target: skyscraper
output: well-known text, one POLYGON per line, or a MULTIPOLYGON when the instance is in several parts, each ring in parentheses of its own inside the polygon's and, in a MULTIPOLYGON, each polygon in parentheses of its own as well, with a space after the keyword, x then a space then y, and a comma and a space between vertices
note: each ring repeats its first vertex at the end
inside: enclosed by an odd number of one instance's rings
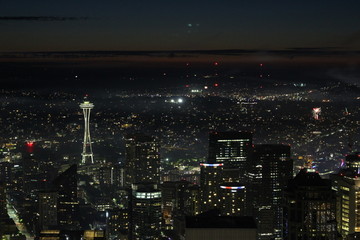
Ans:
POLYGON ((58 192, 56 191, 42 191, 40 192, 39 193, 39 226, 40 230, 43 230, 52 229, 52 227, 56 227, 58 224, 57 211, 58 213, 58 192))
POLYGON ((351 235, 355 235, 360 233, 360 176, 359 172, 360 168, 360 153, 356 153, 346 156, 346 166, 344 169, 340 170, 338 174, 330 175, 333 182, 333 186, 336 191, 337 198, 336 199, 336 213, 337 229, 344 239, 351 235))
POLYGON ((195 212, 198 211, 198 186, 194 186, 192 183, 182 180, 184 181, 165 182, 161 185, 162 197, 162 208, 164 221, 167 228, 171 229, 173 225, 173 221, 175 216, 195 215, 195 212))
POLYGON ((126 161, 125 165, 126 179, 126 185, 129 186, 132 184, 140 182, 152 182, 158 184, 160 183, 160 164, 159 143, 157 139, 153 137, 138 134, 136 135, 130 135, 126 137, 126 161))
POLYGON ((80 104, 80 108, 83 110, 84 120, 84 137, 83 142, 82 163, 83 165, 88 164, 92 164, 94 163, 93 154, 90 135, 90 130, 89 126, 90 120, 90 113, 94 106, 91 102, 87 101, 84 101, 84 102, 80 104))
POLYGON ((14 164, 9 162, 0 162, 0 182, 6 183, 5 184, 5 185, 10 186, 14 183, 12 183, 13 179, 13 174, 12 169, 14 164))
POLYGON ((78 179, 77 174, 77 165, 74 164, 64 172, 59 175, 53 182, 54 188, 58 194, 57 210, 58 225, 60 229, 73 230, 77 230, 79 224, 78 220, 79 212, 79 205, 77 195, 77 183, 78 179))
POLYGON ((336 196, 331 187, 331 181, 327 179, 322 179, 318 173, 311 169, 302 169, 296 176, 294 179, 290 180, 288 186, 284 192, 285 197, 284 202, 284 239, 291 240, 323 239, 332 240, 338 239, 337 236, 335 216, 336 196))
POLYGON ((223 163, 223 167, 224 171, 223 176, 225 181, 234 182, 240 182, 244 183, 246 180, 246 176, 250 162, 251 158, 252 148, 252 134, 248 132, 213 132, 209 134, 209 154, 208 163, 223 163))
POLYGON ((259 239, 282 239, 282 212, 283 191, 286 186, 288 181, 293 177, 293 163, 290 157, 290 146, 273 144, 268 144, 266 145, 255 145, 254 150, 254 157, 252 166, 249 172, 249 180, 251 180, 251 184, 249 184, 249 202, 253 204, 253 214, 256 218, 258 225, 258 229, 259 239))
POLYGON ((4 219, 8 218, 7 209, 6 193, 5 189, 6 189, 5 185, 6 186, 3 182, 0 182, 0 223, 2 219, 4 219))
POLYGON ((161 191, 158 189, 156 184, 142 183, 137 184, 133 184, 132 189, 132 213, 131 211, 132 219, 131 223, 132 227, 132 239, 137 240, 144 240, 146 239, 157 240, 161 239, 161 223, 162 219, 161 208, 161 191))
POLYGON ((220 189, 220 185, 223 179, 222 174, 223 163, 201 163, 200 183, 201 193, 201 213, 213 209, 218 209, 220 204, 220 194, 219 196, 220 189))
POLYGON ((107 231, 108 239, 128 239, 129 233, 130 218, 129 209, 123 208, 115 208, 113 209, 109 209, 106 214, 107 218, 107 231))
POLYGON ((248 215, 246 203, 247 203, 246 198, 246 188, 244 185, 236 183, 226 183, 220 185, 220 189, 219 193, 220 201, 221 203, 219 208, 222 216, 246 216, 248 215))

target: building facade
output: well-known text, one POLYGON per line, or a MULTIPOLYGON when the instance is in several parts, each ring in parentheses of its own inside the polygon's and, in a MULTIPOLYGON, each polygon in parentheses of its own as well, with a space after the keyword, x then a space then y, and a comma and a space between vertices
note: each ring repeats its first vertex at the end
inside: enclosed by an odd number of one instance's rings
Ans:
POLYGON ((156 184, 146 183, 140 183, 138 184, 133 184, 132 189, 132 200, 131 225, 132 231, 131 235, 132 239, 137 240, 141 240, 150 239, 154 240, 161 239, 162 214, 161 207, 161 192, 158 188, 156 184))
POLYGON ((126 159, 125 168, 126 176, 125 181, 126 186, 130 186, 135 183, 142 182, 153 182, 159 185, 160 181, 160 164, 159 143, 157 139, 153 137, 142 135, 130 135, 126 137, 126 159))
POLYGON ((295 178, 290 181, 284 193, 284 233, 283 235, 284 239, 293 240, 305 240, 309 239, 320 240, 324 239, 333 240, 337 239, 337 235, 335 215, 336 198, 335 191, 332 190, 331 181, 327 179, 322 179, 318 173, 311 169, 302 169, 295 178))

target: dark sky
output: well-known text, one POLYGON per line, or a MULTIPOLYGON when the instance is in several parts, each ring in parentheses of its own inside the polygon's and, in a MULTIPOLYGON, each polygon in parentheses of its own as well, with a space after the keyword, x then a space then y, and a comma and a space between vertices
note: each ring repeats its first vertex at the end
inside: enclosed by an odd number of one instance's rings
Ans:
POLYGON ((304 0, 300 1, 280 0, 168 0, 57 0, 0 0, 0 62, 37 61, 85 62, 89 64, 138 64, 160 62, 211 62, 215 61, 245 63, 275 63, 292 65, 297 64, 313 65, 317 63, 356 67, 360 65, 360 0, 304 0))
POLYGON ((37 79, 42 83, 59 75, 58 81, 73 81, 75 76, 80 75, 77 81, 88 81, 89 77, 98 76, 96 80, 108 74, 108 79, 123 77, 124 72, 112 72, 113 68, 129 72, 129 76, 143 71, 144 75, 159 76, 167 69, 161 69, 165 66, 175 67, 183 72, 187 63, 199 63, 211 68, 214 62, 220 62, 219 67, 235 70, 258 67, 261 62, 274 72, 276 67, 287 76, 293 76, 287 69, 302 69, 303 66, 312 68, 307 72, 313 72, 313 65, 325 70, 321 74, 334 73, 338 77, 358 76, 360 63, 360 0, 303 0, 299 1, 281 0, 119 0, 0 0, 0 80, 16 84, 27 79, 32 83, 37 79), (144 69, 158 69, 159 72, 147 73, 144 69), (99 71, 93 73, 91 69, 99 71))
POLYGON ((66 51, 103 50, 107 51, 118 50, 188 50, 211 49, 244 49, 281 50, 289 48, 320 48, 329 47, 350 50, 360 50, 360 1, 356 0, 308 0, 298 1, 242 0, 206 1, 184 0, 103 0, 63 0, 59 1, 51 0, 0 0, 0 51, 66 51))

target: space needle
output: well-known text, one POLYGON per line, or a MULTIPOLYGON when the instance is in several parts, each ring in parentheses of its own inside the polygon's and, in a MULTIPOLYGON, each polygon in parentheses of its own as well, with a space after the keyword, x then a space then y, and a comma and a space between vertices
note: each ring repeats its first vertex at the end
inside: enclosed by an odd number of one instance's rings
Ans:
POLYGON ((80 108, 83 110, 84 118, 84 124, 85 122, 84 131, 83 149, 82 156, 82 165, 89 164, 93 164, 94 162, 92 149, 90 133, 89 125, 90 119, 90 112, 92 108, 93 110, 94 105, 85 98, 84 102, 80 104, 80 108))

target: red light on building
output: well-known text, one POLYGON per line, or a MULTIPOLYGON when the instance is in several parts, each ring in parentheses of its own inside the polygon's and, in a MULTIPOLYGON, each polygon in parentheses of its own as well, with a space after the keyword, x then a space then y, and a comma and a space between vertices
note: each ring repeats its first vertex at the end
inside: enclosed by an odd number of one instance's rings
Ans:
POLYGON ((25 144, 26 148, 26 151, 30 153, 31 153, 35 150, 34 149, 35 142, 31 141, 27 141, 25 144))
POLYGON ((261 63, 258 65, 261 67, 263 67, 263 64, 261 63))
POLYGON ((218 62, 214 62, 214 66, 218 66, 219 63, 218 62))
POLYGON ((190 85, 185 85, 186 88, 190 87, 188 86, 190 85))
POLYGON ((217 87, 220 85, 217 83, 215 83, 214 86, 217 87))

